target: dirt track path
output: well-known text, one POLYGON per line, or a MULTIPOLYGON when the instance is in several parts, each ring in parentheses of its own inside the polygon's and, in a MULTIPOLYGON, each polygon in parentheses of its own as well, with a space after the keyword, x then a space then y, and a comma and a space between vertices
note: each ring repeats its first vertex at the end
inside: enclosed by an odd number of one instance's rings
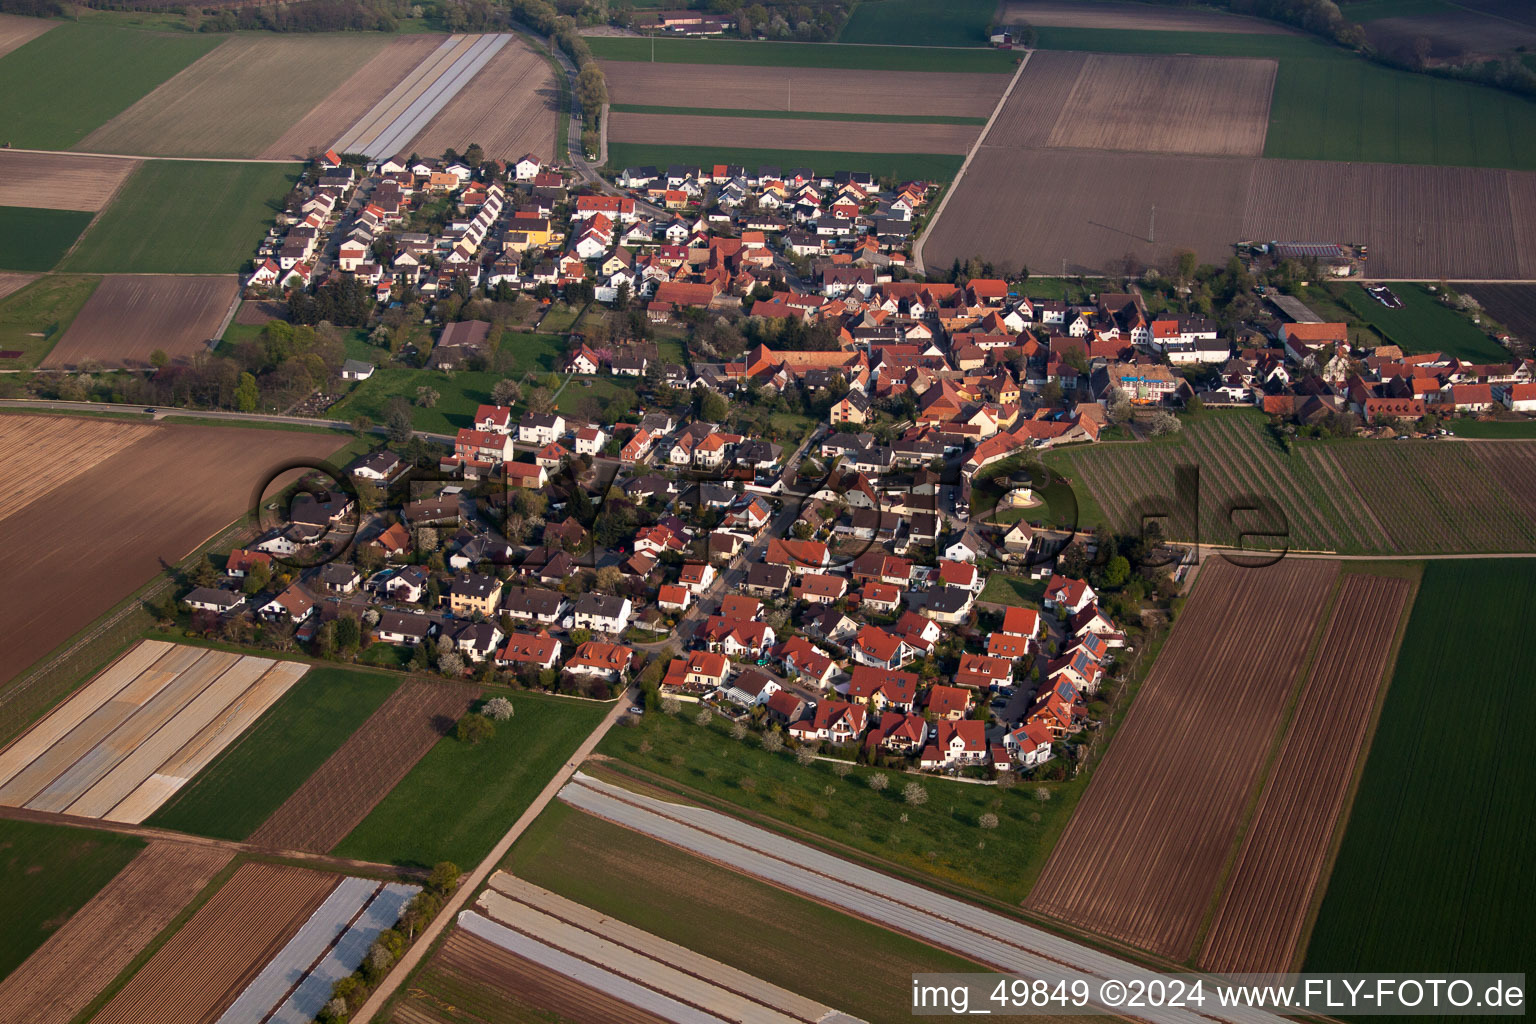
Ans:
POLYGON ((580 765, 593 751, 602 738, 629 706, 634 695, 632 691, 626 691, 608 713, 571 756, 480 864, 466 876, 442 910, 352 1019, 353 1024, 366 1024, 371 1021, 405 979, 414 971, 445 929, 454 922, 458 913, 479 890, 516 840, 565 786, 580 765))

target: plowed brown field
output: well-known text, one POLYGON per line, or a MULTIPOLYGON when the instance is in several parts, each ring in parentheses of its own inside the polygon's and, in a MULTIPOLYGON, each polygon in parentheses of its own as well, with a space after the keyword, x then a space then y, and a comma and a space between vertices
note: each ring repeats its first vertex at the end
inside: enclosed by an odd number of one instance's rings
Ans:
POLYGON ((48 31, 60 22, 40 18, 20 16, 0 13, 0 57, 6 54, 48 31))
POLYGON ((4 272, 0 272, 0 300, 18 291, 38 278, 38 274, 31 274, 4 272))
POLYGON ((1050 146, 1117 151, 1203 154, 1231 156, 1262 155, 1269 119, 1270 99, 1278 64, 1271 60, 1190 56, 1140 56, 1089 54, 1047 140, 1050 146))
POLYGON ((1032 910, 1067 920, 1077 926, 1179 961, 1188 957, 1281 719, 1282 713, 1339 567, 1332 561, 1289 559, 1264 569, 1241 569, 1215 557, 1202 565, 1195 592, 1025 904, 1032 910))
POLYGON ((93 1020, 98 1024, 211 1024, 298 929, 340 880, 340 876, 284 865, 247 863, 144 964, 93 1020))
POLYGON ((478 688, 465 684, 432 683, 412 680, 400 687, 354 734, 249 837, 249 843, 280 849, 326 853, 348 835, 466 711, 478 694, 478 688))
MULTIPOLYGON (((987 117, 1010 80, 1006 75, 732 66, 606 60, 601 63, 613 102, 729 109, 779 110, 853 114, 872 113, 938 116, 987 117)), ((1039 60, 1043 52, 1036 52, 1031 61, 1039 60)))
POLYGON ((0 478, 8 482, 0 497, 0 521, 153 433, 152 426, 93 419, 50 417, 0 416, 0 478))
POLYGON ((88 1005, 229 861, 232 853, 216 847, 190 843, 154 841, 0 984, 0 1003, 10 1024, 66 1024, 88 1005))
POLYGON ((0 149, 0 206, 13 206, 97 212, 107 202, 126 178, 139 164, 134 160, 55 153, 33 153, 0 149))
POLYGON ((1348 574, 1341 582, 1338 598, 1265 791, 1244 840, 1200 958, 1200 967, 1219 973, 1291 971, 1311 900, 1321 879, 1332 837, 1350 785, 1407 598, 1413 588, 1408 579, 1348 574))
MULTIPOLYGON (((38 495, 0 519, 0 533, 10 541, 0 549, 0 623, 0 684, 5 684, 41 656, 108 611, 169 564, 173 564, 249 510, 254 490, 277 462, 297 457, 326 458, 338 448, 338 438, 319 433, 163 424, 151 426, 135 443, 38 495)), ((7 735, 59 698, 6 687, 0 691, 0 736, 7 735)), ((0 416, 0 452, 7 450, 6 439, 32 430, 72 429, 78 418, 49 416, 0 416)), ((13 487, 22 476, 47 479, 63 470, 58 458, 45 452, 28 463, 15 465, 5 477, 13 487)), ((126 425, 100 420, 102 426, 121 431, 126 425)))
POLYGON ((1059 0, 1004 0, 1000 24, 1026 23, 1031 25, 1107 29, 1129 29, 1159 31, 1187 31, 1259 34, 1286 34, 1287 30, 1271 22, 1207 10, 1182 10, 1137 3, 1094 2, 1063 2, 1059 0))
POLYGON ((489 158, 513 161, 530 152, 546 163, 553 161, 558 110, 558 89, 551 70, 543 56, 533 51, 521 37, 514 37, 464 86, 403 151, 437 155, 450 148, 460 151, 477 142, 489 158))
POLYGON ((239 280, 232 276, 107 275, 41 365, 46 369, 76 368, 89 359, 106 368, 148 368, 154 351, 163 350, 173 362, 185 362, 206 349, 239 293, 239 280))
POLYGON ((323 152, 444 41, 443 35, 419 33, 391 39, 387 45, 258 155, 264 159, 309 159, 312 153, 323 152))
POLYGON ((528 1006, 541 1008, 572 1024, 608 1024, 615 1021, 637 1024, 664 1024, 663 1019, 504 950, 476 936, 455 928, 430 961, 418 985, 397 1006, 392 1019, 397 1024, 433 1024, 462 1021, 460 1017, 435 1014, 433 993, 441 989, 454 1005, 486 1021, 517 1019, 508 1015, 528 1006))
POLYGON ((610 114, 609 141, 625 143, 668 143, 682 145, 782 149, 827 150, 857 152, 966 153, 980 130, 974 125, 890 123, 692 115, 617 113, 610 114))

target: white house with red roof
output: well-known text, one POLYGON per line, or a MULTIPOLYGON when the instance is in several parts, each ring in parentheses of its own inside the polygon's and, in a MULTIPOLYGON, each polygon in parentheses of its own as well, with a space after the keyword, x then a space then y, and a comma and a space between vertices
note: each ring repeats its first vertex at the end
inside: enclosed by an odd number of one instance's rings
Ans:
POLYGON ((475 429, 484 432, 492 432, 502 434, 510 434, 513 429, 512 410, 510 406, 502 406, 486 404, 478 405, 474 419, 475 429))
POLYGON ((863 735, 867 727, 868 711, 862 706, 842 701, 825 700, 819 703, 813 715, 793 723, 789 727, 790 734, 802 742, 815 741, 827 741, 837 745, 852 742, 863 735))
POLYGON ((1055 609, 1062 617, 1075 614, 1098 599, 1096 593, 1086 581, 1067 577, 1059 574, 1053 574, 1044 593, 1043 602, 1046 608, 1055 609))
POLYGON ((1003 738, 1004 746, 1019 766, 1026 769, 1036 767, 1052 759, 1053 755, 1052 746, 1053 738, 1050 731, 1044 724, 1036 722, 1023 725, 1006 733, 1003 738))
POLYGON ((957 721, 943 720, 937 723, 933 742, 924 749, 920 757, 919 766, 926 770, 983 765, 987 763, 989 752, 985 731, 985 722, 973 719, 964 719, 957 721))
POLYGON ((850 646, 851 657, 859 664, 890 670, 898 669, 913 659, 917 653, 913 647, 900 638, 876 626, 867 625, 860 629, 850 646))
POLYGON ((852 702, 862 704, 878 711, 891 708, 910 713, 915 707, 919 679, 915 673, 878 669, 864 664, 853 667, 849 683, 838 686, 838 693, 852 702))

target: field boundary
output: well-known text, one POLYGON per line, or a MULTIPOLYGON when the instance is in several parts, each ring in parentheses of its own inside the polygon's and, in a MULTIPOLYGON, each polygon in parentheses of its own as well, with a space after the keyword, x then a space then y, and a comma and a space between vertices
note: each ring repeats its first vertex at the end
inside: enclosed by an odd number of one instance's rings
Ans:
POLYGON ((1002 111, 1035 51, 1026 50, 1011 79, 967 154, 960 168, 942 196, 938 207, 926 224, 913 249, 912 261, 914 271, 920 274, 926 274, 927 270, 923 262, 923 250, 927 240, 935 229, 951 198, 958 189, 977 152, 981 149, 997 118, 1002 111))

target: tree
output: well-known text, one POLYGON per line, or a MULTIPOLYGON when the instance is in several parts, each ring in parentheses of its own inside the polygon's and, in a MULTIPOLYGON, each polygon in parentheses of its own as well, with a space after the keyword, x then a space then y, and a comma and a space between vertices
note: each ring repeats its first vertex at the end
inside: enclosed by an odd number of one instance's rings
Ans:
POLYGON ((488 718, 481 714, 471 713, 462 717, 458 722, 455 729, 455 738, 459 741, 475 747, 494 736, 495 728, 494 723, 488 718))
POLYGON ((508 721, 515 715, 515 710, 510 700, 505 697, 495 697, 488 701, 484 707, 482 712, 485 716, 494 721, 508 721))
POLYGON ((452 677, 458 677, 463 675, 465 667, 463 657, 456 652, 449 650, 439 654, 437 660, 437 666, 440 673, 452 677))
POLYGON ((392 442, 402 444, 409 441, 414 435, 414 426, 411 407, 403 396, 396 395, 387 400, 385 407, 385 423, 387 435, 392 442))
POLYGON ((248 569, 242 588, 246 595, 253 596, 263 591, 270 584, 271 573, 268 564, 264 562, 252 564, 248 569))
POLYGON ((1179 432, 1182 428, 1182 423, 1175 414, 1166 410, 1158 410, 1151 419, 1149 427, 1151 434, 1158 436, 1179 432))
POLYGON ((876 792, 881 792, 888 788, 890 780, 889 776, 884 773, 877 773, 869 777, 867 783, 870 789, 876 792))
POLYGON ((550 413, 555 407, 554 394, 546 387, 535 387, 527 395, 527 401, 528 409, 536 414, 542 415, 550 413))
POLYGON ((521 385, 516 380, 504 379, 495 384, 492 389, 491 394, 493 404, 500 406, 510 406, 522 400, 523 392, 521 385))
POLYGON ((916 782, 906 784, 903 793, 903 799, 910 806, 920 806, 927 803, 928 794, 925 788, 916 782))
POLYGON ((998 815, 988 812, 981 815, 978 821, 979 826, 984 829, 991 830, 998 828, 999 824, 999 820, 998 815))
POLYGON ((761 741, 762 747, 766 752, 775 753, 783 749, 784 742, 781 734, 775 731, 771 731, 763 734, 761 741))
POLYGON ((596 124, 601 114, 602 107, 608 102, 608 96, 605 77, 601 69, 594 63, 589 63, 578 75, 575 92, 576 98, 589 122, 596 124))
POLYGON ((622 572, 617 566, 606 566, 596 571, 594 582, 594 590, 599 593, 608 594, 613 594, 622 579, 622 572))
POLYGON ((246 412, 255 412, 259 401, 259 391, 255 377, 250 372, 241 372, 234 393, 234 400, 237 411, 246 412))
POLYGON ((1061 403, 1063 395, 1063 390, 1059 381, 1052 379, 1043 384, 1038 391, 1041 405, 1047 407, 1054 407, 1061 403))
POLYGON ((730 415, 730 405, 723 395, 708 389, 701 389, 699 393, 699 407, 698 414, 701 419, 717 423, 725 420, 730 415))
POLYGON ((466 150, 463 156, 463 161, 472 168, 478 168, 484 157, 484 152, 482 147, 477 143, 472 143, 466 150))
POLYGON ((435 389, 428 386, 419 386, 416 390, 416 405, 425 408, 434 408, 440 397, 440 393, 435 389))
POLYGON ((713 722, 714 714, 713 710, 706 705, 700 708, 695 718, 697 724, 702 727, 707 727, 713 722))
POLYGON ((1124 555, 1116 555, 1107 562, 1102 575, 1104 585, 1109 588, 1117 588, 1123 586, 1130 576, 1130 562, 1124 555))
POLYGON ((795 756, 798 764, 804 767, 809 766, 815 759, 815 749, 807 745, 803 745, 797 749, 795 756))
POLYGON ((457 888, 461 878, 461 872, 457 865, 450 861, 442 861, 434 865, 427 881, 428 890, 439 895, 447 895, 457 888))
POLYGON ((163 348, 157 348, 150 354, 150 364, 157 370, 164 368, 169 362, 169 356, 163 348))
POLYGON ((350 615, 342 615, 335 620, 335 638, 338 649, 347 652, 354 651, 361 643, 362 635, 358 619, 350 615))

